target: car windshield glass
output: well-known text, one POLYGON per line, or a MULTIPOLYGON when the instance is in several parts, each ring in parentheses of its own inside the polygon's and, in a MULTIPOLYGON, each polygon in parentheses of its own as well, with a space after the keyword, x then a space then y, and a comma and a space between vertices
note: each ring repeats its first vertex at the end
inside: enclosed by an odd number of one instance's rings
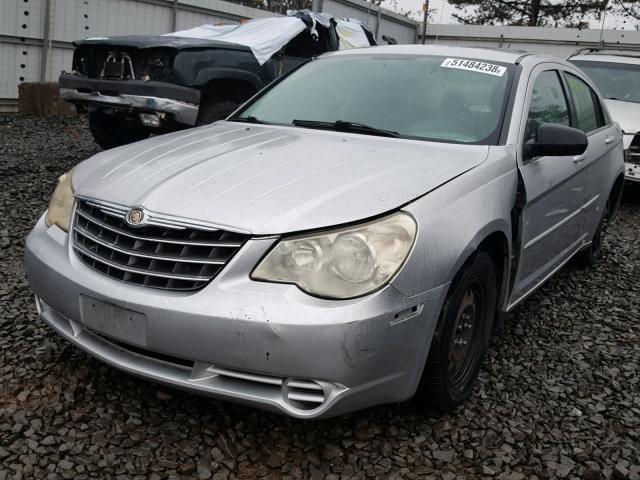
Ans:
POLYGON ((591 79, 596 85, 604 98, 631 102, 640 103, 640 65, 614 63, 595 61, 572 61, 572 63, 582 69, 591 79))
POLYGON ((297 70, 277 84, 242 111, 237 118, 253 118, 263 122, 297 126, 301 128, 314 128, 347 131, 358 134, 391 136, 447 142, 479 144, 497 144, 514 66, 478 60, 453 59, 437 56, 390 56, 358 54, 326 57, 313 61, 297 70))

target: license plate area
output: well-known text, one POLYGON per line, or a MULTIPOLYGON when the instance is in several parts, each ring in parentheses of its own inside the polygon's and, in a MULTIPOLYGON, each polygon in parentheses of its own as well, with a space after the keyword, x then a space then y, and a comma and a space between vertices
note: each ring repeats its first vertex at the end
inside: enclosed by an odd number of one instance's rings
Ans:
POLYGON ((125 342, 141 346, 147 346, 147 318, 145 314, 120 307, 109 303, 103 302, 87 296, 81 295, 80 302, 82 321, 83 325, 104 335, 125 342))

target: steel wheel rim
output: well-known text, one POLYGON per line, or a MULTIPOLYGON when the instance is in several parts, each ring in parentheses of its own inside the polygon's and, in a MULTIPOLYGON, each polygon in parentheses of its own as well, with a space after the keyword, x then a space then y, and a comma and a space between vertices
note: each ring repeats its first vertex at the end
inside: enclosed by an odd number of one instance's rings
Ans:
POLYGON ((486 292, 485 287, 481 280, 476 280, 467 288, 462 297, 454 324, 449 347, 448 362, 449 383, 454 390, 462 390, 466 387, 469 380, 473 375, 474 368, 480 355, 480 344, 486 318, 486 292))

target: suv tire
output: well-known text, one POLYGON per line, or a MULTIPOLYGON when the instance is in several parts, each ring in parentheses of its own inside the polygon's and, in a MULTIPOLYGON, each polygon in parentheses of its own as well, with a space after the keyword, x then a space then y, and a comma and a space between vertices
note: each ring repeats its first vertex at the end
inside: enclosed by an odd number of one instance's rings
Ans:
POLYGON ((207 125, 219 120, 224 119, 230 115, 238 106, 238 103, 223 99, 209 99, 204 96, 200 104, 196 126, 207 125))
POLYGON ((104 149, 109 149, 136 142, 147 138, 151 135, 140 126, 137 126, 131 122, 127 122, 126 118, 120 115, 111 115, 99 112, 89 112, 89 122, 90 130, 95 141, 98 145, 104 149))

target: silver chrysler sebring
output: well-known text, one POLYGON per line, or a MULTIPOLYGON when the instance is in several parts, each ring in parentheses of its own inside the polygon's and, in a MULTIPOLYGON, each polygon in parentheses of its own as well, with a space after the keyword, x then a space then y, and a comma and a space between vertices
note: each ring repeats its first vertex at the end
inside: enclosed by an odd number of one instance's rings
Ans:
POLYGON ((593 83, 576 67, 560 59, 505 51, 427 46, 387 46, 332 53, 310 61, 266 88, 225 120, 208 126, 165 135, 95 155, 61 177, 48 208, 27 239, 26 270, 41 318, 67 340, 112 366, 153 381, 302 418, 331 416, 377 404, 404 401, 413 397, 426 406, 446 412, 470 397, 492 333, 505 315, 573 257, 588 265, 600 259, 603 234, 617 210, 623 183, 623 153, 620 127, 612 121, 593 83))

